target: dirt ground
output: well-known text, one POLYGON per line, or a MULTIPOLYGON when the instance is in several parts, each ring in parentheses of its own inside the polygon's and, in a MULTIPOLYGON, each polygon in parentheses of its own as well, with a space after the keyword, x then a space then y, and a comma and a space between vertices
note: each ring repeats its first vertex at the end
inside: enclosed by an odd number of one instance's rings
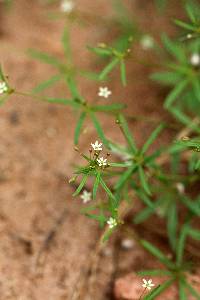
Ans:
MULTIPOLYGON (((26 97, 13 96, 10 100, 0 108, 0 206, 0 299, 25 300, 57 300, 76 299, 76 290, 82 286, 82 280, 87 277, 88 264, 101 232, 95 223, 80 214, 81 200, 72 198, 73 189, 68 183, 68 179, 73 175, 73 164, 81 159, 73 149, 73 134, 75 125, 76 115, 72 114, 67 107, 39 102, 26 97), (47 234, 54 228, 56 220, 61 223, 55 237, 47 249, 42 249, 47 234)), ((47 8, 37 1, 25 0, 14 0, 11 8, 7 12, 0 6, 0 60, 13 85, 19 91, 28 91, 55 71, 51 67, 32 60, 26 53, 28 48, 37 48, 62 57, 60 38, 64 24, 63 20, 50 20, 47 16, 47 8)), ((123 101, 129 104, 129 112, 135 115, 146 115, 160 119, 161 110, 160 99, 160 92, 153 83, 148 80, 149 69, 131 61, 128 70, 128 76, 131 80, 130 88, 123 90, 117 83, 117 76, 110 84, 113 94, 112 100, 123 101)), ((119 250, 121 236, 110 242, 103 252, 94 287, 94 293, 91 299, 100 300, 112 299, 112 290, 114 279, 120 274, 124 274, 128 271, 137 271, 143 266, 147 255, 135 246, 133 250, 126 252, 119 250)), ((86 49, 85 44, 94 45, 109 38, 110 32, 103 26, 90 26, 73 24, 72 29, 72 38, 73 54, 78 67, 89 69, 98 67, 86 49)), ((152 1, 138 1, 131 1, 131 7, 141 15, 141 25, 158 34, 156 28, 165 28, 165 22, 162 17, 156 19, 146 18, 152 11, 152 1)), ((101 0, 80 0, 76 2, 78 8, 91 12, 95 11, 99 15, 109 15, 111 11, 111 1, 101 0)), ((95 99, 99 84, 82 80, 80 86, 82 93, 90 99, 95 99)), ((145 139, 151 129, 149 125, 134 121, 133 130, 140 143, 145 139)), ((97 137, 94 129, 88 124, 86 134, 82 136, 80 148, 88 151, 88 145, 97 137)), ((104 118, 103 122, 105 130, 113 139, 118 138, 118 133, 115 128, 114 121, 104 118)), ((54 96, 64 97, 68 93, 62 83, 48 93, 54 96)), ((90 299, 82 296, 81 300, 90 299)), ((138 50, 137 56, 142 56, 138 50)), ((162 112, 164 119, 166 114, 162 112)))

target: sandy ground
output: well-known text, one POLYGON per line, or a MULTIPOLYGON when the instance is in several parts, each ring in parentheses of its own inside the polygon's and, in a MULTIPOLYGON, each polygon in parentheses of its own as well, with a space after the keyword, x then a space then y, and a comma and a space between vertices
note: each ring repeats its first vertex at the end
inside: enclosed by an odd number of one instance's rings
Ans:
MULTIPOLYGON (((52 300, 73 300, 74 293, 86 274, 90 258, 100 234, 96 224, 79 214, 81 200, 72 198, 73 188, 69 186, 67 179, 72 176, 74 163, 81 160, 73 149, 73 132, 77 115, 71 113, 68 108, 58 105, 47 104, 24 97, 13 96, 0 110, 0 203, 1 207, 0 218, 0 299, 37 300, 47 299, 52 300), (49 248, 43 251, 38 265, 37 259, 44 241, 48 233, 55 225, 56 220, 60 219, 64 212, 63 220, 49 248)), ((37 1, 17 0, 8 12, 0 8, 0 56, 4 69, 9 76, 11 83, 20 91, 29 91, 38 83, 54 72, 53 68, 34 61, 25 53, 29 47, 47 51, 62 58, 60 40, 64 20, 50 21, 47 16, 47 9, 37 1)), ((130 88, 124 90, 116 83, 117 77, 110 84, 113 94, 113 100, 129 103, 129 113, 136 115, 150 115, 154 118, 160 118, 160 93, 148 79, 149 69, 130 60, 128 75, 131 80, 130 88)), ((131 267, 136 271, 143 263, 145 254, 141 251, 131 252, 131 266, 121 254, 117 254, 110 243, 107 247, 98 270, 98 282, 95 288, 95 300, 111 299, 113 281, 117 273, 121 274, 131 267), (116 269, 120 263, 120 272, 116 273, 116 269)), ((72 25, 72 46, 76 64, 82 68, 90 69, 98 66, 90 59, 91 55, 86 49, 85 44, 94 45, 109 38, 110 32, 104 27, 72 25)), ((164 23, 162 19, 147 20, 146 15, 152 12, 152 5, 146 5, 144 1, 135 2, 131 7, 137 9, 144 18, 143 26, 156 31, 157 26, 164 29, 164 23)), ((94 1, 88 0, 78 0, 77 7, 91 12, 95 11, 100 15, 110 15, 110 4, 103 0, 94 1)), ((95 98, 98 88, 97 84, 81 80, 80 85, 81 92, 91 100, 95 98)), ((140 143, 146 138, 152 126, 137 122, 133 122, 133 129, 140 143)), ((94 129, 88 124, 86 134, 82 136, 80 148, 87 151, 89 143, 97 137, 94 129)), ((118 138, 118 133, 114 127, 114 121, 103 118, 104 129, 113 139, 118 138)), ((49 95, 63 97, 69 94, 65 87, 62 83, 48 93, 49 95)), ((138 56, 143 55, 136 52, 138 56)))

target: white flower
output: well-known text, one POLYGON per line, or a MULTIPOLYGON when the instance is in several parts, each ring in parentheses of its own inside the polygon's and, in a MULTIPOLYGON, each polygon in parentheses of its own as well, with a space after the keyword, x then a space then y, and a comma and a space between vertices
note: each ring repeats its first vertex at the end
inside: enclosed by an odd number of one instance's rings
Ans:
POLYGON ((192 38, 192 34, 190 33, 188 33, 186 37, 188 38, 186 39, 191 39, 192 38))
POLYGON ((91 145, 95 152, 96 151, 102 151, 102 143, 100 143, 97 141, 93 144, 92 142, 91 145))
POLYGON ((179 193, 179 194, 183 195, 185 192, 185 187, 183 183, 179 182, 177 183, 176 184, 176 188, 179 193))
POLYGON ((80 197, 83 201, 83 203, 87 203, 87 202, 91 201, 91 192, 87 192, 85 189, 80 197))
POLYGON ((146 280, 147 279, 143 279, 143 282, 142 287, 144 287, 146 289, 151 290, 152 287, 155 286, 152 282, 152 279, 146 280))
POLYGON ((113 93, 106 87, 101 87, 100 86, 98 95, 101 97, 107 98, 113 93))
POLYGON ((111 229, 117 226, 117 222, 116 219, 115 219, 112 217, 111 216, 107 222, 108 226, 109 224, 109 228, 111 228, 111 229))
POLYGON ((8 88, 6 82, 0 82, 0 94, 6 93, 8 90, 8 88))
POLYGON ((152 37, 149 35, 145 35, 141 38, 140 43, 140 44, 143 50, 148 50, 153 48, 154 46, 154 41, 153 37, 152 37))
POLYGON ((70 0, 63 0, 60 5, 61 12, 62 11, 66 13, 71 13, 71 12, 74 8, 74 3, 70 0))
POLYGON ((102 166, 106 166, 107 164, 107 159, 105 159, 102 157, 100 158, 98 158, 97 161, 99 166, 101 167, 102 166))
POLYGON ((200 57, 199 53, 193 53, 190 58, 190 63, 194 66, 199 66, 200 64, 200 57))

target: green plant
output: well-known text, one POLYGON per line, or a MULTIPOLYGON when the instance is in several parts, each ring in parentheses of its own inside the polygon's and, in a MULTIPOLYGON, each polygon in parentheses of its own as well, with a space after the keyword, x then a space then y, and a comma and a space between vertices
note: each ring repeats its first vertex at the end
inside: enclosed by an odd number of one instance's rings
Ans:
POLYGON ((189 39, 199 38, 200 30, 199 8, 199 5, 196 3, 198 2, 191 1, 187 2, 186 0, 186 4, 185 6, 187 14, 188 18, 189 16, 189 20, 188 22, 180 20, 175 20, 175 24, 182 28, 185 32, 184 33, 184 39, 189 39))
MULTIPOLYGON (((158 276, 164 275, 168 277, 165 283, 157 287, 144 297, 145 300, 154 299, 172 284, 177 281, 179 290, 179 300, 187 299, 189 293, 199 300, 199 295, 188 281, 186 275, 192 268, 190 261, 188 263, 185 252, 189 238, 200 241, 200 232, 198 228, 194 228, 192 221, 200 217, 200 198, 198 189, 192 197, 189 192, 200 180, 199 170, 200 166, 199 152, 200 146, 199 136, 200 110, 200 47, 199 28, 200 10, 195 8, 192 4, 187 4, 186 9, 190 19, 189 23, 178 20, 174 21, 187 31, 184 35, 186 39, 171 39, 162 34, 163 49, 155 54, 160 56, 161 65, 156 66, 160 69, 150 77, 160 83, 168 86, 169 91, 164 103, 164 108, 175 117, 175 124, 176 132, 172 137, 170 142, 158 146, 157 139, 171 125, 161 119, 142 146, 138 147, 129 125, 129 118, 126 114, 125 105, 120 103, 98 104, 94 100, 91 104, 79 91, 77 77, 84 76, 102 84, 110 79, 115 69, 119 70, 121 83, 125 87, 128 83, 126 72, 126 63, 130 61, 131 53, 134 49, 134 45, 140 37, 139 31, 135 25, 132 26, 129 19, 123 18, 118 22, 123 30, 119 38, 110 45, 103 43, 87 48, 106 64, 98 73, 81 70, 74 65, 69 40, 69 33, 65 27, 62 39, 64 56, 63 60, 46 53, 31 49, 29 51, 29 55, 36 59, 53 66, 56 72, 53 76, 36 86, 31 93, 20 92, 11 87, 7 78, 0 69, 0 77, 1 82, 0 91, 2 104, 12 94, 30 96, 36 99, 69 106, 79 114, 74 135, 75 148, 85 160, 85 164, 77 167, 69 183, 79 180, 78 186, 73 195, 75 198, 83 191, 82 198, 85 203, 92 201, 92 205, 88 204, 82 211, 88 217, 98 221, 101 227, 105 227, 102 239, 104 243, 119 226, 127 227, 123 209, 124 202, 132 209, 134 201, 141 201, 141 210, 134 215, 133 222, 137 224, 145 222, 150 216, 161 217, 166 227, 165 233, 172 253, 172 259, 170 259, 151 243, 138 237, 138 243, 164 265, 165 269, 140 272, 141 275, 158 276), (91 120, 101 142, 97 141, 88 146, 88 152, 83 154, 77 146, 81 137, 82 130, 86 117, 91 120), (103 113, 112 118, 117 130, 122 133, 125 141, 123 145, 109 139, 104 133, 99 117, 103 113), (51 98, 40 93, 62 80, 65 83, 70 93, 70 98, 51 98), (87 181, 92 181, 92 192, 88 192, 87 181), (107 153, 102 157, 103 147, 107 153), (180 218, 183 210, 185 216, 180 218), (184 172, 180 171, 184 168, 184 172)), ((105 87, 100 87, 99 95, 107 98, 111 92, 105 87)))

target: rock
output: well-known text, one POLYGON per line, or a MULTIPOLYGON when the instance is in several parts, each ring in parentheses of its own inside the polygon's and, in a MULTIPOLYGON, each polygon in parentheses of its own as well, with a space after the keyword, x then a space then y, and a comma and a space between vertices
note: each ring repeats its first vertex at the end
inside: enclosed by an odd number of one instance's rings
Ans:
POLYGON ((139 299, 140 295, 141 295, 143 290, 141 280, 141 278, 135 274, 129 274, 124 277, 117 279, 114 286, 114 292, 115 298, 121 300, 121 299, 126 300, 134 300, 139 299))
POLYGON ((134 241, 131 239, 126 239, 128 238, 124 239, 121 241, 121 245, 122 249, 127 250, 129 250, 133 248, 134 246, 134 241))

